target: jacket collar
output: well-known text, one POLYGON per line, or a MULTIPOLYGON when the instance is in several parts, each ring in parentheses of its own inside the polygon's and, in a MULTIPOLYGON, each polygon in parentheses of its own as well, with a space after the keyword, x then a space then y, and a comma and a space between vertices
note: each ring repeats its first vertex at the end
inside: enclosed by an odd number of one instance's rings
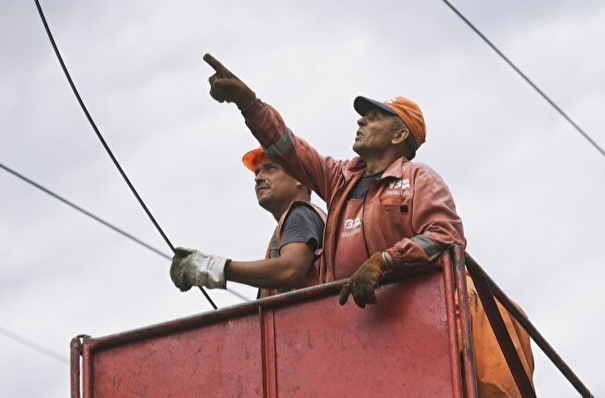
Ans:
MULTIPOLYGON (((343 169, 343 175, 346 180, 350 180, 356 176, 365 173, 366 166, 364 161, 359 157, 355 157, 349 161, 343 169)), ((402 169, 403 165, 409 162, 406 157, 402 157, 397 159, 387 167, 387 169, 382 173, 381 179, 387 177, 402 178, 402 169)))
POLYGON ((382 175, 381 178, 390 177, 392 177, 400 179, 402 178, 402 171, 404 164, 408 163, 409 162, 406 157, 401 157, 394 161, 385 171, 382 175))

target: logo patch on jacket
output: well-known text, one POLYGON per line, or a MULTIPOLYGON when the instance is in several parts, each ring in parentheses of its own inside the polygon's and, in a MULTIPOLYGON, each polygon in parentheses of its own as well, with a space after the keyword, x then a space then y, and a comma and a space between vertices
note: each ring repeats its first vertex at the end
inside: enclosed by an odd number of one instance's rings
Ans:
POLYGON ((346 219, 344 225, 344 231, 341 235, 342 238, 350 236, 355 235, 361 232, 361 220, 358 216, 358 218, 352 219, 346 219))
POLYGON ((410 183, 409 179, 398 179, 400 180, 393 181, 388 184, 388 187, 385 193, 386 196, 397 196, 404 197, 410 195, 410 183))

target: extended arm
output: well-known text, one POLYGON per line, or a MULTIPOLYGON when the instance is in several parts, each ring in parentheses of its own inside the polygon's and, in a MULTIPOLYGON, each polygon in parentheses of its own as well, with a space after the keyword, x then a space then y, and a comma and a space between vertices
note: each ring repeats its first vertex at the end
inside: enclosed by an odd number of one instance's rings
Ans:
POLYGON ((225 275, 227 280, 242 283, 261 288, 272 289, 290 288, 299 286, 303 280, 314 258, 314 249, 310 244, 296 242, 284 245, 280 251, 280 257, 273 258, 254 261, 232 261, 227 264, 225 268, 225 275))
POLYGON ((218 256, 208 255, 192 249, 177 248, 171 265, 170 274, 173 283, 182 291, 187 291, 193 286, 203 286, 209 288, 226 288, 226 280, 247 284, 261 288, 271 289, 295 287, 301 283, 314 259, 314 246, 310 243, 293 242, 282 246, 279 257, 254 261, 232 261, 218 256))
POLYGON ((228 102, 235 103, 244 116, 248 127, 270 158, 281 166, 293 177, 314 191, 325 201, 329 201, 333 190, 337 188, 343 162, 319 155, 316 150, 303 140, 295 136, 286 126, 281 116, 275 109, 256 98, 255 93, 243 82, 210 54, 205 54, 204 59, 216 72, 209 78, 210 88, 210 95, 218 102, 228 102))

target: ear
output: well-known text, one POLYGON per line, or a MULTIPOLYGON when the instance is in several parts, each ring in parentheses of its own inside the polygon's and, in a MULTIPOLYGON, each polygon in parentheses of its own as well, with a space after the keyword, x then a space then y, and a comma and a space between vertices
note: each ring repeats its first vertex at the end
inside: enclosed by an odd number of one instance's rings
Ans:
POLYGON ((393 137, 391 141, 392 144, 397 145, 398 145, 404 142, 408 137, 410 133, 409 130, 405 129, 400 129, 394 132, 393 133, 393 137))

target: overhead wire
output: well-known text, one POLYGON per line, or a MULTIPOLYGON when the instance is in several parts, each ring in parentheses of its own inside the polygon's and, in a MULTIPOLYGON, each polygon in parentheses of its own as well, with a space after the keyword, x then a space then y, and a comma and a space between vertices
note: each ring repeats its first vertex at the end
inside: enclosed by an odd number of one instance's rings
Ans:
MULTIPOLYGON (((40 4, 38 0, 34 0, 46 32, 63 71, 75 96, 91 126, 118 170, 136 198, 150 219, 173 253, 175 253, 175 248, 149 210, 132 184, 101 134, 83 101, 72 79, 60 53, 49 27, 40 4)), ((202 286, 198 286, 200 290, 214 309, 218 308, 202 286)))
MULTIPOLYGON (((45 193, 102 224, 116 232, 133 241, 140 245, 169 260, 171 260, 171 256, 167 254, 147 243, 137 238, 133 235, 114 225, 97 216, 91 212, 86 210, 80 206, 48 189, 38 183, 0 162, 0 168, 29 184, 37 188, 45 193)), ((245 301, 250 301, 249 299, 237 292, 227 289, 228 292, 245 301)))
POLYGON ((31 185, 41 190, 47 194, 62 202, 80 212, 113 230, 130 239, 163 257, 170 260, 171 256, 142 241, 131 234, 113 225, 79 206, 53 192, 5 165, 0 162, 0 168, 1 168, 31 185))
POLYGON ((605 151, 575 122, 550 98, 505 55, 477 28, 457 9, 447 0, 442 1, 461 19, 486 43, 511 67, 541 96, 565 119, 598 151, 605 157, 605 151))
POLYGON ((17 334, 10 331, 1 326, 0 327, 0 334, 1 334, 28 347, 37 352, 47 356, 61 362, 69 365, 69 360, 65 357, 42 346, 29 340, 22 337, 17 334))

